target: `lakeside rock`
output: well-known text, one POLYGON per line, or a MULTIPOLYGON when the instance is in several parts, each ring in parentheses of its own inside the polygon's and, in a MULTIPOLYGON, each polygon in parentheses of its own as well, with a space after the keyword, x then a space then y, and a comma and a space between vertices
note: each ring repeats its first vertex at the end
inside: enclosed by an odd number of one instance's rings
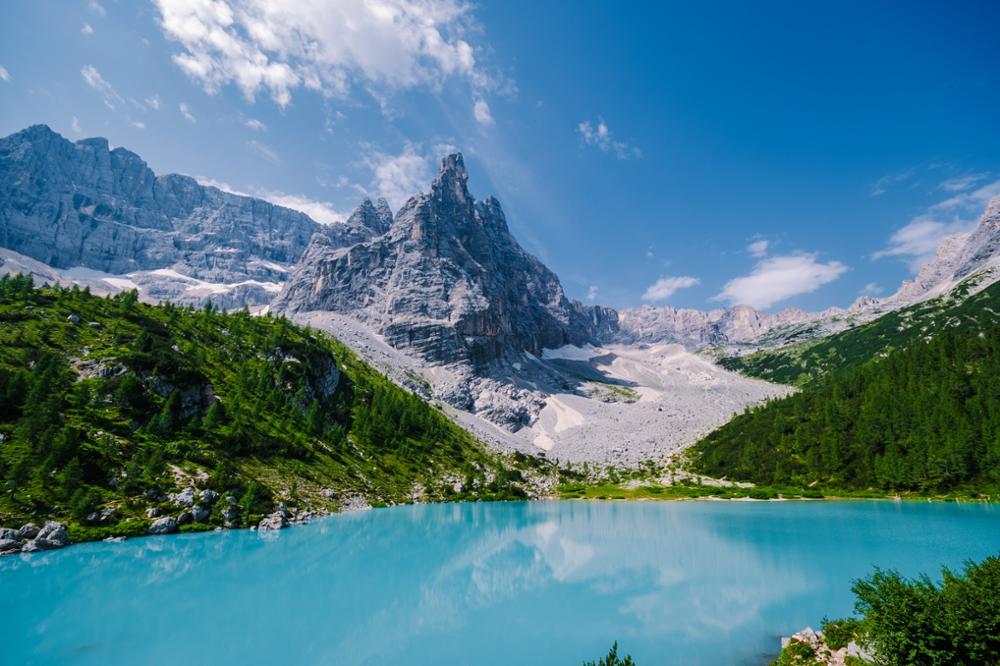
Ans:
POLYGON ((785 660, 777 663, 807 666, 846 666, 848 657, 863 659, 871 658, 853 640, 844 647, 835 650, 828 645, 823 631, 814 631, 810 626, 790 636, 781 639, 782 656, 785 660))
POLYGON ((152 535, 160 535, 173 533, 178 530, 178 524, 176 519, 170 516, 166 516, 154 520, 148 531, 152 535))
POLYGON ((289 523, 288 519, 289 515, 287 508, 283 503, 280 503, 275 511, 262 519, 257 527, 259 531, 263 531, 283 529, 287 527, 289 523))

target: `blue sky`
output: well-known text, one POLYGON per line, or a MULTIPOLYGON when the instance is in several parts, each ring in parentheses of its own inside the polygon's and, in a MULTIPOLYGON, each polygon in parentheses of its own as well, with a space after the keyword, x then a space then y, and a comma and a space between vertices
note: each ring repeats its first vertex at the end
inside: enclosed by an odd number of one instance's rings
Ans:
POLYGON ((302 208, 324 222, 349 212, 365 194, 386 194, 395 205, 427 184, 443 152, 464 151, 474 194, 500 197, 515 237, 559 274, 570 296, 620 307, 645 303, 704 308, 744 302, 766 309, 844 307, 862 293, 889 293, 925 259, 943 235, 969 228, 991 195, 1000 195, 1000 4, 993 2, 735 3, 480 2, 405 0, 307 0, 269 5, 261 0, 195 0, 42 2, 13 0, 0 9, 0 134, 43 121, 71 139, 100 135, 141 154, 156 172, 179 172, 302 208))

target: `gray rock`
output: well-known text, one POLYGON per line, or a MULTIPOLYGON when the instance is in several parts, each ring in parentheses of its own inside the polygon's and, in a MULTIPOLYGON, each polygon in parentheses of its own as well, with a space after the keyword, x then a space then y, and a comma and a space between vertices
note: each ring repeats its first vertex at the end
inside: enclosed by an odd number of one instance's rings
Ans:
POLYGON ((91 513, 86 517, 86 521, 92 523, 109 524, 107 523, 117 522, 121 516, 120 512, 114 508, 106 507, 99 511, 91 513))
POLYGON ((81 320, 79 316, 75 314, 71 314, 67 316, 67 321, 75 324, 80 323, 81 320))
POLYGON ((207 519, 210 515, 209 509, 200 505, 194 505, 191 510, 191 515, 194 522, 202 522, 207 519))
POLYGON ((65 527, 60 523, 53 521, 46 521, 33 540, 27 543, 32 545, 32 550, 22 549, 28 552, 33 552, 36 550, 49 550, 61 548, 69 545, 70 543, 65 527))
POLYGON ((145 515, 146 518, 150 519, 158 517, 160 512, 158 508, 154 507, 146 508, 145 515))
POLYGON ((153 535, 160 535, 173 533, 177 531, 178 527, 177 520, 171 516, 166 516, 154 520, 148 531, 153 535))
POLYGON ((17 537, 23 540, 29 540, 35 538, 39 532, 40 528, 35 524, 30 522, 25 524, 18 530, 17 537))
POLYGON ((408 350, 433 363, 466 362, 477 368, 491 364, 513 351, 540 354, 543 348, 586 343, 617 324, 614 311, 568 301, 556 276, 537 259, 524 251, 510 233, 500 203, 492 197, 476 202, 467 189, 468 177, 461 154, 446 157, 429 193, 412 197, 387 225, 387 207, 365 201, 344 225, 317 231, 272 308, 289 313, 323 310, 349 314, 372 326, 394 347, 408 350))
POLYGON ((258 525, 258 530, 262 531, 284 529, 288 524, 288 518, 286 514, 280 511, 275 511, 262 519, 258 525))
POLYGON ((177 493, 172 493, 168 495, 168 498, 175 506, 189 508, 195 503, 196 491, 194 487, 188 487, 177 493))
POLYGON ((209 489, 204 489, 199 493, 200 500, 204 503, 208 504, 212 504, 218 499, 219 495, 216 491, 209 489))
POLYGON ((19 531, 9 528, 0 527, 0 539, 19 540, 20 538, 19 531))
POLYGON ((226 526, 233 526, 239 518, 240 514, 238 506, 232 505, 228 505, 221 511, 221 516, 226 526))
POLYGON ((5 247, 59 269, 80 266, 114 274, 144 271, 138 287, 151 298, 188 301, 211 300, 222 307, 267 303, 274 295, 259 283, 283 282, 288 267, 298 260, 319 225, 305 214, 254 198, 231 194, 179 175, 156 176, 139 156, 121 147, 111 150, 106 139, 96 138, 70 142, 44 125, 35 125, 0 140, 0 238, 5 247), (159 269, 171 269, 187 277, 214 283, 240 285, 224 293, 188 293, 189 284, 150 272, 159 269))
POLYGON ((193 520, 193 516, 192 512, 182 512, 177 518, 176 522, 178 526, 182 526, 191 523, 193 520))
POLYGON ((8 538, 0 538, 0 555, 4 555, 16 553, 21 551, 22 545, 19 540, 8 538))

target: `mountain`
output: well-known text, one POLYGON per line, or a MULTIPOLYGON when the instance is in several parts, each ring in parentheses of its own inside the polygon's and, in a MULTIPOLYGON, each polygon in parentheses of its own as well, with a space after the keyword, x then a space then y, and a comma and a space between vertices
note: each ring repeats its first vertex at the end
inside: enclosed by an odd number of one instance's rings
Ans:
MULTIPOLYGON (((848 308, 830 308, 821 312, 810 312, 789 308, 776 313, 761 312, 743 304, 709 311, 648 306, 619 310, 618 329, 612 337, 622 344, 645 343, 679 343, 690 349, 713 349, 731 357, 816 341, 873 320, 887 313, 918 304, 948 293, 961 283, 968 284, 974 293, 1000 279, 1000 198, 993 198, 972 231, 953 235, 942 240, 933 258, 921 268, 914 279, 904 281, 897 292, 885 298, 861 296, 848 308)), ((729 365, 740 365, 736 360, 729 365)))
POLYGON ((813 486, 857 490, 875 488, 894 491, 985 493, 993 496, 1000 488, 1000 284, 994 284, 971 296, 963 293, 962 284, 950 294, 899 311, 825 341, 806 367, 823 367, 824 373, 811 375, 800 392, 743 413, 705 438, 690 451, 696 470, 719 477, 775 485, 813 486))
POLYGON ((543 349, 592 343, 606 327, 614 327, 614 311, 569 301, 556 275, 520 246, 509 231, 500 203, 492 197, 477 202, 467 190, 468 175, 461 154, 446 156, 429 192, 410 198, 391 221, 367 200, 354 212, 344 229, 336 226, 318 232, 272 306, 274 310, 293 314, 311 311, 328 311, 349 314, 370 326, 395 348, 408 350, 431 363, 468 363, 479 370, 525 351, 539 356, 543 349))
POLYGON ((330 336, 272 317, 140 303, 128 292, 104 299, 75 288, 35 288, 25 275, 0 277, 0 449, 0 525, 51 518, 69 523, 73 540, 119 533, 145 534, 153 517, 173 516, 195 528, 253 525, 284 503, 291 514, 343 509, 365 504, 468 498, 497 499, 534 494, 547 468, 532 458, 503 456, 491 451, 420 398, 397 387, 330 336))
POLYGON ((44 125, 36 125, 0 140, 0 246, 63 272, 66 280, 84 281, 109 291, 135 287, 152 300, 199 302, 209 300, 229 307, 268 303, 280 288, 290 266, 299 259, 319 225, 304 214, 254 198, 231 194, 180 175, 156 176, 139 156, 121 147, 111 149, 106 139, 94 138, 71 142, 44 125))

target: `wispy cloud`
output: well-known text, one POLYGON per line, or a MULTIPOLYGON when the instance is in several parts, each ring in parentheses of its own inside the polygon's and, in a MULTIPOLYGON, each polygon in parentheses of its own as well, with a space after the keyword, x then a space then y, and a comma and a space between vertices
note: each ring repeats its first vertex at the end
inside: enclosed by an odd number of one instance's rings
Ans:
POLYGON ((860 290, 859 295, 862 296, 875 296, 880 294, 884 292, 884 288, 876 283, 874 282, 869 282, 860 290))
MULTIPOLYGON (((407 142, 401 153, 395 155, 374 151, 364 161, 373 174, 372 186, 376 193, 386 198, 394 209, 399 209, 411 196, 426 189, 433 176, 431 159, 423 153, 420 145, 407 142)), ((436 152, 449 151, 450 147, 440 147, 436 152)))
POLYGON ((746 250, 752 257, 759 258, 766 256, 771 241, 763 239, 762 240, 758 240, 751 243, 746 247, 746 250))
POLYGON ((79 119, 74 115, 71 120, 71 127, 74 133, 78 135, 83 133, 82 131, 79 119))
POLYGON ((875 197, 880 196, 893 187, 904 182, 912 177, 915 172, 915 168, 910 168, 897 172, 887 174, 876 181, 870 190, 871 196, 875 197))
POLYGON ((280 164, 281 161, 278 155, 267 145, 257 140, 247 140, 247 146, 261 157, 275 164, 280 164))
POLYGON ((988 173, 971 173, 947 179, 940 183, 939 188, 948 192, 959 192, 967 190, 977 183, 989 177, 988 173))
POLYGON ((160 98, 158 94, 154 94, 146 98, 144 102, 147 108, 154 110, 159 110, 161 106, 161 102, 160 98))
POLYGON ((487 72, 476 57, 477 48, 467 39, 481 33, 472 18, 472 6, 461 0, 383 0, 379 2, 311 0, 267 4, 258 0, 231 0, 224 2, 177 0, 155 0, 165 35, 182 47, 172 58, 178 67, 210 93, 234 83, 248 100, 265 91, 280 107, 288 106, 296 89, 314 90, 325 95, 346 96, 356 87, 379 99, 396 90, 420 87, 439 88, 446 79, 461 78, 477 91, 504 88, 508 82, 487 72))
POLYGON ((726 283, 720 293, 712 297, 712 300, 726 302, 731 305, 743 304, 758 308, 766 308, 792 297, 814 291, 820 287, 838 279, 848 268, 838 261, 820 262, 816 253, 803 253, 769 258, 759 261, 749 275, 736 278, 726 283))
POLYGON ((481 126, 488 127, 493 126, 495 123, 489 104, 483 99, 478 99, 474 105, 474 116, 476 120, 481 126))
POLYGON ((252 188, 248 191, 243 191, 223 181, 205 178, 197 178, 201 185, 213 187, 226 192, 237 195, 257 198, 304 213, 320 224, 334 224, 344 221, 349 215, 337 209, 332 203, 318 200, 299 194, 290 194, 279 191, 256 188, 252 188))
POLYGON ((104 79, 95 67, 91 65, 86 65, 81 70, 81 74, 87 85, 101 94, 104 103, 110 110, 114 110, 120 105, 124 104, 124 100, 122 97, 108 81, 104 79))
POLYGON ((9 82, 12 78, 8 70, 4 66, 0 65, 0 80, 5 82, 9 82))
POLYGON ((647 288, 641 297, 643 301, 656 302, 666 300, 679 290, 695 286, 701 282, 698 278, 687 276, 679 276, 673 277, 667 276, 663 276, 647 288))
POLYGON ((245 126, 253 130, 262 132, 267 130, 267 126, 261 121, 254 118, 250 118, 244 121, 245 126))
POLYGON ((596 124, 586 120, 577 124, 577 131, 585 144, 596 147, 603 152, 613 154, 619 159, 640 158, 642 153, 640 149, 625 142, 615 139, 611 130, 602 117, 598 117, 596 124))
POLYGON ((976 221, 990 199, 1000 195, 1000 179, 970 191, 961 192, 932 206, 891 235, 887 247, 874 253, 871 258, 899 257, 905 260, 912 271, 917 272, 922 265, 932 258, 942 240, 951 235, 968 231, 975 226, 976 221))
POLYGON ((587 295, 586 297, 589 302, 595 302, 598 295, 599 291, 598 286, 592 284, 588 289, 587 295))
POLYGON ((195 123, 197 122, 196 118, 193 114, 188 104, 183 102, 178 107, 181 114, 187 122, 195 123))
POLYGON ((104 7, 101 3, 96 0, 91 0, 88 4, 90 11, 99 16, 104 17, 106 16, 106 11, 104 7))
POLYGON ((93 27, 88 23, 84 23, 80 31, 83 35, 93 35, 94 31, 93 27))
POLYGON ((144 122, 140 121, 130 121, 130 125, 138 129, 144 130, 146 126, 144 122))

